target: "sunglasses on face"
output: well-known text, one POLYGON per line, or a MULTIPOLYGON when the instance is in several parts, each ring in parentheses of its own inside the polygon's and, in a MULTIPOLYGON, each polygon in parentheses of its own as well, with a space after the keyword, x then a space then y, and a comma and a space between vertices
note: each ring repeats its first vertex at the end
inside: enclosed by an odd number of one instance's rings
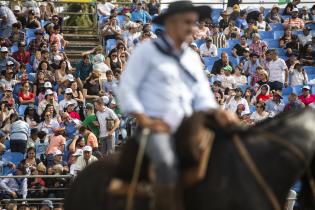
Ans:
POLYGON ((262 108, 262 106, 256 106, 256 108, 262 108))
POLYGON ((45 117, 51 117, 51 115, 45 115, 45 117))
POLYGON ((113 54, 110 56, 114 57, 117 57, 117 54, 113 54))

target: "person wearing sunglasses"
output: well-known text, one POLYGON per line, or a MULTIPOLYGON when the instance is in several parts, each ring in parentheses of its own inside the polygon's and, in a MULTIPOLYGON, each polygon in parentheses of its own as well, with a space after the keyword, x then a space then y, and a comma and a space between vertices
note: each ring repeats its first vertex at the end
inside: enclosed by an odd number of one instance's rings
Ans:
POLYGON ((251 114, 250 118, 253 123, 256 123, 268 118, 269 114, 269 113, 265 111, 265 103, 263 102, 258 102, 256 105, 256 111, 255 111, 251 114))

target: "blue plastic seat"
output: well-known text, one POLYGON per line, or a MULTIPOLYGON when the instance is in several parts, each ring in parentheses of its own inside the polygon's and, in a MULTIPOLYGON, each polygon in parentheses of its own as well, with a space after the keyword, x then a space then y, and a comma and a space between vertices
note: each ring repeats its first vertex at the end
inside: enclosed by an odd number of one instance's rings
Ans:
POLYGON ((315 79, 315 73, 311 74, 308 74, 308 80, 312 80, 315 79))
POLYGON ((238 65, 239 64, 239 60, 238 57, 236 58, 233 56, 229 56, 229 59, 231 63, 232 63, 234 67, 238 65))
POLYGON ((284 104, 288 104, 289 101, 288 96, 289 95, 284 95, 283 97, 282 95, 282 100, 284 104))
POLYGON ((289 15, 282 15, 281 17, 285 20, 289 19, 291 16, 289 15))
POLYGON ((106 42, 106 52, 109 53, 112 49, 116 47, 116 40, 114 39, 108 39, 106 42))
POLYGON ((12 162, 13 163, 17 165, 24 159, 24 155, 22 153, 16 152, 5 152, 2 157, 3 159, 3 160, 12 162))
POLYGON ((285 49, 281 48, 276 48, 276 49, 278 53, 278 55, 284 57, 282 56, 286 56, 286 52, 285 49))
POLYGON ((271 23, 270 25, 273 31, 283 31, 284 29, 284 27, 282 23, 271 23))
POLYGON ((250 105, 249 107, 250 113, 252 113, 256 111, 256 106, 254 105, 250 105))
POLYGON ((293 90, 292 87, 286 87, 288 88, 284 88, 283 87, 282 92, 283 95, 287 95, 291 94, 293 90))
POLYGON ((236 44, 240 44, 240 41, 238 40, 233 40, 235 39, 231 40, 228 40, 228 47, 232 49, 236 44))
POLYGON ((313 85, 311 89, 311 93, 314 94, 315 92, 315 85, 313 85))
POLYGON ((213 65, 215 61, 219 59, 219 57, 203 57, 203 60, 206 66, 213 65))
POLYGON ((315 74, 315 66, 305 66, 303 67, 306 73, 309 74, 315 74))
POLYGON ((298 86, 293 86, 292 88, 294 93, 298 95, 299 97, 301 95, 302 91, 302 89, 303 85, 296 85, 298 86))
POLYGON ((118 27, 119 25, 121 27, 122 26, 125 19, 125 16, 123 15, 120 15, 116 16, 116 18, 118 23, 118 27))
POLYGON ((194 42, 197 46, 199 49, 200 47, 204 42, 205 44, 205 40, 203 39, 197 39, 199 40, 195 40, 194 42))
POLYGON ((26 39, 31 38, 35 38, 36 37, 35 32, 39 29, 26 29, 25 33, 26 39))
POLYGON ((274 36, 272 31, 261 31, 259 32, 260 36, 260 37, 262 40, 267 39, 274 39, 274 36))
POLYGON ((231 55, 232 57, 232 52, 231 48, 218 48, 218 56, 220 57, 222 53, 222 52, 226 52, 230 58, 231 55))
POLYGON ((264 40, 267 44, 269 49, 274 48, 280 48, 279 41, 280 40, 276 40, 272 38, 273 39, 268 39, 264 40))
POLYGON ((274 31, 274 39, 281 39, 279 38, 283 37, 284 33, 284 31, 274 31))
POLYGON ((315 30, 315 24, 306 24, 305 27, 308 27, 312 29, 313 30, 315 30))

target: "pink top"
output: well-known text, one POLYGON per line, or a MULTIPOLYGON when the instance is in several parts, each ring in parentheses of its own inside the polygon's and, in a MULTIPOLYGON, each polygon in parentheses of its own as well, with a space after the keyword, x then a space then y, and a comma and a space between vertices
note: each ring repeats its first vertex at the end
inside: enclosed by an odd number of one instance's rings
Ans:
POLYGON ((310 94, 306 99, 303 95, 299 96, 299 100, 305 104, 306 106, 314 102, 315 102, 315 95, 310 94))

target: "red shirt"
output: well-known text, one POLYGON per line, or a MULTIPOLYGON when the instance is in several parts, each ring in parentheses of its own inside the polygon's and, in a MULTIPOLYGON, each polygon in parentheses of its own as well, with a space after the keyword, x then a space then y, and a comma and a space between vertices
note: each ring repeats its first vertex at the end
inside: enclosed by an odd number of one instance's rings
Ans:
POLYGON ((12 57, 20 63, 29 64, 30 57, 30 53, 27 51, 23 51, 25 52, 21 53, 18 51, 14 53, 13 53, 12 57))
POLYGON ((298 97, 300 101, 304 103, 306 106, 314 102, 315 102, 315 95, 310 94, 307 98, 306 98, 302 95, 298 97))
POLYGON ((77 112, 71 111, 73 112, 68 112, 68 114, 69 114, 71 118, 80 120, 80 116, 77 112))
POLYGON ((264 102, 270 99, 272 96, 271 94, 267 95, 259 94, 256 98, 257 102, 262 101, 264 102))
POLYGON ((28 96, 24 95, 22 91, 20 93, 19 91, 18 97, 20 97, 24 100, 30 100, 34 99, 34 94, 31 92, 29 92, 28 96))

